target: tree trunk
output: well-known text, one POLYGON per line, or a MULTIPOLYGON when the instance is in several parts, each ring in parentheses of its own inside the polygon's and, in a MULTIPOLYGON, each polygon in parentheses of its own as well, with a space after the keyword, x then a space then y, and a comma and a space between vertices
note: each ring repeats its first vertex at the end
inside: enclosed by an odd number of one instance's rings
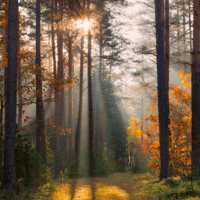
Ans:
POLYGON ((64 151, 62 158, 60 155, 60 166, 63 172, 66 166, 67 152, 67 139, 65 133, 66 126, 65 123, 65 110, 64 91, 64 87, 63 82, 64 78, 63 65, 63 28, 62 30, 63 24, 62 20, 63 16, 63 0, 59 0, 59 7, 58 20, 59 18, 58 25, 58 80, 60 85, 59 88, 59 94, 60 92, 59 99, 59 123, 60 133, 61 133, 59 137, 60 137, 60 147, 61 151, 64 151))
POLYGON ((16 129, 16 105, 17 83, 17 54, 18 50, 17 48, 18 32, 17 34, 18 26, 18 1, 16 0, 9 0, 9 9, 8 32, 8 43, 7 47, 8 51, 8 63, 7 86, 7 102, 6 115, 5 122, 6 120, 5 134, 4 157, 3 179, 2 184, 2 189, 6 189, 7 191, 13 189, 14 173, 14 165, 15 151, 16 129))
MULTIPOLYGON (((88 105, 89 123, 89 143, 88 147, 89 157, 89 176, 92 177, 94 176, 94 149, 93 145, 94 141, 93 122, 93 109, 92 92, 92 86, 91 69, 91 34, 90 28, 89 26, 88 33, 88 105)), ((88 0, 88 21, 90 21, 90 0, 88 0)))
POLYGON ((169 36, 169 0, 165 0, 165 76, 166 96, 167 103, 166 107, 167 111, 166 118, 167 116, 167 127, 169 143, 169 146, 170 148, 172 143, 171 132, 169 128, 170 122, 169 113, 170 115, 169 100, 169 75, 170 57, 170 53, 169 36))
MULTIPOLYGON (((7 96, 7 81, 8 67, 8 63, 6 63, 6 65, 4 67, 4 77, 5 81, 4 88, 4 95, 6 99, 7 96)), ((9 0, 6 0, 5 5, 6 3, 7 9, 5 11, 6 17, 7 15, 9 20, 9 8, 8 10, 9 4, 9 0)), ((6 27, 5 25, 5 35, 8 35, 8 23, 6 27)), ((7 46, 6 44, 5 51, 5 55, 7 58, 8 50, 7 46)), ((4 106, 5 110, 4 115, 6 115, 6 109, 7 105, 6 107, 7 102, 5 100, 5 104, 4 106)), ((8 43, 6 40, 7 44, 8 44, 8 43)), ((3 116, 5 117, 4 119, 7 117, 3 116)))
POLYGON ((4 104, 3 106, 3 102, 1 99, 1 103, 0 116, 0 180, 2 180, 3 176, 3 110, 4 104))
MULTIPOLYGON (((53 65, 54 81, 54 109, 56 106, 56 97, 55 99, 56 95, 56 65, 55 50, 55 46, 54 31, 54 0, 51 0, 51 31, 52 47, 52 51, 53 61, 53 65)), ((53 146, 55 152, 55 132, 53 135, 53 146)), ((56 113, 56 110, 55 111, 56 113)))
POLYGON ((167 178, 169 175, 169 149, 168 128, 168 103, 166 87, 166 81, 167 71, 165 68, 165 64, 164 59, 165 61, 164 48, 164 5, 163 0, 155 0, 155 5, 156 33, 156 41, 157 63, 157 67, 158 89, 158 100, 159 122, 159 126, 160 148, 160 158, 161 164, 160 179, 167 178))
POLYGON ((200 118, 200 50, 200 5, 198 0, 194 0, 193 2, 194 6, 194 10, 193 39, 193 51, 192 72, 192 173, 195 174, 200 174, 200 128, 199 124, 200 118))
POLYGON ((78 117, 78 121, 76 130, 75 135, 75 149, 76 163, 76 167, 78 171, 79 163, 80 147, 80 140, 81 132, 82 118, 83 102, 83 63, 84 59, 83 55, 84 41, 84 34, 81 38, 81 50, 80 67, 80 78, 79 99, 79 104, 78 117))
MULTIPOLYGON (((102 82, 101 80, 102 74, 102 65, 103 47, 103 21, 101 18, 100 25, 100 32, 99 49, 99 56, 100 54, 99 63, 99 76, 97 81, 97 85, 99 83, 100 89, 101 90, 97 91, 97 103, 101 105, 97 105, 98 110, 98 114, 97 129, 98 129, 96 132, 97 135, 96 138, 98 140, 98 144, 101 149, 102 150, 103 146, 104 148, 104 141, 105 143, 104 137, 105 139, 104 134, 105 136, 104 127, 105 125, 103 121, 105 112, 104 105, 102 82)), ((101 1, 100 4, 101 13, 103 13, 103 1, 101 1)), ((103 150, 102 152, 101 150, 102 157, 103 159, 103 150)), ((98 88, 98 85, 97 86, 98 88)))
POLYGON ((180 20, 179 11, 179 0, 177 0, 176 4, 177 2, 177 17, 178 21, 177 24, 178 22, 177 27, 177 40, 178 44, 177 45, 178 59, 177 64, 178 62, 178 72, 180 69, 180 25, 179 18, 180 20))
POLYGON ((143 131, 144 123, 143 125, 144 113, 144 88, 143 88, 145 84, 144 83, 144 56, 142 52, 142 109, 141 113, 142 111, 141 116, 141 132, 142 130, 141 135, 141 145, 145 144, 144 143, 143 131))
MULTIPOLYGON (((169 71, 170 55, 169 38, 169 0, 165 0, 165 27, 164 31, 165 29, 164 35, 165 33, 165 39, 164 43, 165 47, 165 65, 166 75, 165 73, 166 81, 166 90, 167 100, 168 100, 169 80, 169 71)), ((169 105, 169 100, 168 103, 169 105)))
MULTIPOLYGON (((54 20, 53 16, 54 12, 53 5, 54 1, 52 0, 52 31, 52 46, 53 56, 54 74, 54 86, 55 110, 55 123, 54 140, 55 158, 55 164, 54 177, 59 177, 60 171, 60 150, 59 133, 59 92, 57 76, 56 61, 55 49, 54 32, 54 20)), ((55 10, 56 22, 57 20, 57 0, 55 0, 55 10)))
POLYGON ((40 43, 40 0, 37 0, 36 3, 36 149, 42 157, 43 161, 46 161, 46 147, 45 140, 44 121, 44 112, 43 108, 42 89, 42 79, 41 62, 40 43))
POLYGON ((189 35, 190 49, 190 70, 191 72, 192 58, 192 38, 191 27, 192 29, 191 20, 191 0, 189 0, 188 4, 189 2, 189 12, 188 10, 189 14, 189 17, 188 15, 189 19, 189 35))
MULTIPOLYGON (((1 178, 0 180, 2 180, 3 176, 3 145, 4 147, 3 140, 3 125, 5 117, 4 119, 3 114, 3 108, 5 108, 6 104, 6 102, 5 101, 1 101, 1 125, 0 142, 0 178, 1 178)), ((7 96, 6 94, 7 88, 6 90, 7 86, 7 69, 8 65, 5 61, 5 65, 3 66, 4 70, 4 81, 5 79, 4 88, 4 94, 5 98, 7 96)), ((7 45, 8 41, 6 39, 5 41, 5 45, 3 51, 3 56, 6 57, 7 57, 7 45)), ((8 34, 8 17, 7 20, 7 25, 5 25, 4 35, 7 36, 8 34)), ((5 8, 6 8, 5 11, 5 15, 8 16, 8 0, 6 0, 5 5, 6 5, 5 8)))
MULTIPOLYGON (((23 125, 23 110, 22 95, 22 85, 21 70, 21 65, 20 58, 18 58, 17 76, 18 88, 18 105, 19 103, 18 112, 18 119, 19 131, 20 129, 23 125)), ((18 53, 20 53, 20 36, 18 32, 18 53)), ((18 31, 19 29, 19 23, 18 25, 18 31)))
MULTIPOLYGON (((68 114, 69 118, 69 129, 71 129, 71 133, 68 134, 69 149, 68 154, 68 163, 69 165, 72 161, 72 155, 73 157, 72 150, 73 152, 72 145, 72 109, 73 105, 72 92, 72 86, 69 86, 69 116, 68 114)), ((69 72, 68 70, 69 81, 73 82, 72 81, 73 72, 72 57, 72 39, 70 35, 71 34, 69 30, 68 37, 68 51, 69 59, 68 57, 69 61, 69 72)))
POLYGON ((187 64, 186 53, 186 32, 185 28, 186 24, 186 11, 185 4, 185 0, 183 0, 182 4, 183 2, 183 46, 184 44, 183 49, 183 58, 184 68, 184 72, 187 73, 187 66, 186 62, 187 64))

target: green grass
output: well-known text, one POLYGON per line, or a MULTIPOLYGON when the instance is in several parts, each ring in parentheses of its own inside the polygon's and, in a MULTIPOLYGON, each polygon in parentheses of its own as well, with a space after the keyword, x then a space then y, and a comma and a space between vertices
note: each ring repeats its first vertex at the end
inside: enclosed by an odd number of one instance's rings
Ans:
POLYGON ((157 179, 155 179, 141 185, 140 189, 139 189, 133 194, 133 198, 131 199, 143 199, 154 200, 159 199, 157 200, 172 199, 200 199, 200 188, 198 184, 198 181, 193 181, 193 182, 192 186, 190 180, 182 180, 181 177, 173 177, 175 178, 170 178, 160 181, 157 179))

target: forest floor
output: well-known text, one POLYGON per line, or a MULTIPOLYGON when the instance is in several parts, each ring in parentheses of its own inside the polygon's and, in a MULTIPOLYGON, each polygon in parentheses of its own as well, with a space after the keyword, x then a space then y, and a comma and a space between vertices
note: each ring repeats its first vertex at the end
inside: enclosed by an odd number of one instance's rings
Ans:
POLYGON ((40 192, 34 195, 34 199, 58 200, 116 200, 122 200, 137 199, 138 193, 139 189, 142 184, 147 182, 148 180, 152 180, 152 176, 148 175, 140 174, 134 175, 130 172, 122 172, 120 173, 115 173, 107 177, 84 178, 76 179, 69 179, 67 180, 63 179, 59 180, 59 184, 53 192, 48 191, 49 186, 47 187, 40 188, 40 192))
POLYGON ((155 200, 174 199, 200 200, 200 180, 193 180, 191 185, 191 181, 186 178, 182 177, 174 177, 166 179, 160 181, 157 177, 150 174, 134 174, 129 171, 125 172, 115 173, 107 177, 84 178, 74 179, 65 179, 64 175, 59 180, 48 183, 42 187, 41 187, 39 191, 32 196, 32 199, 51 200, 155 200), (56 188, 53 184, 57 183, 56 188))
POLYGON ((53 179, 39 188, 35 189, 28 190, 22 194, 13 196, 15 197, 10 199, 23 200, 155 200, 174 199, 200 200, 200 180, 192 180, 192 185, 190 180, 179 177, 168 178, 161 181, 157 177, 150 174, 134 174, 129 171, 125 172, 115 173, 107 177, 103 177, 87 178, 85 177, 77 179, 69 179, 65 177, 65 174, 58 179, 53 179))

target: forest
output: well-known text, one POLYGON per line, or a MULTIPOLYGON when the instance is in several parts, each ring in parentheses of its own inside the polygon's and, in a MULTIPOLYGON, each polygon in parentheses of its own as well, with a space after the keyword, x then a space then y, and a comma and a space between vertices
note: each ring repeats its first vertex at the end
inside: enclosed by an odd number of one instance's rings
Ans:
POLYGON ((0 199, 11 200, 40 200, 75 200, 79 199, 91 200, 174 199, 200 199, 200 40, 200 0, 194 0, 42 0, 0 0, 0 199))

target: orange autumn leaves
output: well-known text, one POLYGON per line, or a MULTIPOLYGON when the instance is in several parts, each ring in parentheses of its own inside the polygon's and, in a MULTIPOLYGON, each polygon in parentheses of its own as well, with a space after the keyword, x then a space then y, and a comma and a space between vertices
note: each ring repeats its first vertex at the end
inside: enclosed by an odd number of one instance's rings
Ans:
POLYGON ((191 85, 190 81, 187 79, 191 79, 191 75, 189 74, 184 74, 181 70, 180 75, 181 79, 182 77, 182 82, 183 86, 178 86, 180 87, 175 86, 171 88, 170 97, 170 126, 169 126, 171 133, 172 136, 171 141, 170 156, 171 162, 171 171, 172 175, 175 174, 179 174, 177 175, 190 173, 191 161, 190 153, 191 151, 191 96, 191 90, 190 92, 191 85))
MULTIPOLYGON (((191 85, 190 81, 191 75, 189 74, 184 74, 183 71, 180 71, 180 76, 182 79, 182 86, 178 86, 174 85, 174 86, 170 88, 169 98, 170 102, 170 123, 169 127, 171 134, 169 139, 170 143, 170 150, 169 148, 170 156, 170 169, 171 175, 177 175, 186 174, 190 173, 191 159, 190 155, 191 149, 191 89, 190 91, 191 85)), ((151 103, 149 116, 145 119, 146 125, 146 131, 143 131, 144 139, 144 144, 143 148, 145 148, 146 152, 151 152, 150 155, 151 158, 148 164, 148 168, 154 170, 160 168, 160 156, 159 133, 158 115, 156 107, 157 105, 157 97, 151 98, 151 103)), ((131 122, 130 120, 130 125, 127 129, 128 132, 130 132, 130 129, 133 129, 132 122, 133 124, 133 117, 131 122)), ((137 133, 141 129, 139 129, 134 137, 137 137, 137 133)))

